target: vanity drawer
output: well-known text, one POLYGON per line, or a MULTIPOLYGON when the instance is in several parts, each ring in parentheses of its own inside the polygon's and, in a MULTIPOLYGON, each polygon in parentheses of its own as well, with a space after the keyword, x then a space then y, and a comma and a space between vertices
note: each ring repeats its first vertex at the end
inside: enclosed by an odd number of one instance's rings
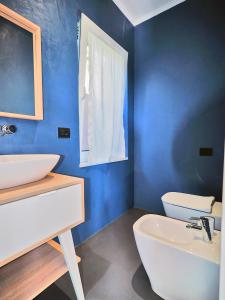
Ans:
POLYGON ((27 252, 36 246, 55 236, 66 229, 69 229, 84 221, 84 213, 82 187, 82 184, 72 185, 72 186, 60 189, 21 200, 13 202, 0 206, 0 266, 4 264, 4 262, 15 256, 16 257, 27 252))

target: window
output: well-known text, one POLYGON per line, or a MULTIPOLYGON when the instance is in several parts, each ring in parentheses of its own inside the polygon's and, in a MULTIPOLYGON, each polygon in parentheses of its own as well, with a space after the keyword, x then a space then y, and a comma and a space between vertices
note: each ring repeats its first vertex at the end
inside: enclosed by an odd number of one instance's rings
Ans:
POLYGON ((127 159, 126 154, 124 117, 125 105, 125 99, 127 79, 127 69, 128 53, 117 43, 88 18, 82 13, 81 20, 80 55, 79 78, 79 120, 80 142, 80 167, 119 161, 127 159))

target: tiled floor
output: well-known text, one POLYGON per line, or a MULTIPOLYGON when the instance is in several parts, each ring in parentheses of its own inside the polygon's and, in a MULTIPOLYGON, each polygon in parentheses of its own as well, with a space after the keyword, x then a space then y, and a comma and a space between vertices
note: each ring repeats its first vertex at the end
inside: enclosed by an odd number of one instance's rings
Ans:
MULTIPOLYGON (((133 235, 132 224, 146 212, 136 209, 131 209, 118 220, 77 248, 77 254, 83 258, 80 264, 80 269, 86 300, 138 300, 142 299, 147 300, 158 300, 162 299, 152 291, 149 281, 140 260, 136 247, 133 235)), ((63 300, 76 299, 69 276, 66 274, 37 298, 36 300, 63 300)))

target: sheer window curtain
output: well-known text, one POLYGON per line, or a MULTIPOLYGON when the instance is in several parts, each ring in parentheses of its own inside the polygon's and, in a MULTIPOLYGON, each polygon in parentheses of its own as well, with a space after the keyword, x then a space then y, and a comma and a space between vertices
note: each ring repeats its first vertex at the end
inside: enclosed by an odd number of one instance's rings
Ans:
POLYGON ((79 87, 79 106, 80 128, 80 167, 86 166, 114 162, 127 159, 126 157, 124 123, 123 119, 126 85, 128 53, 88 18, 82 14, 81 21, 80 60, 79 87))

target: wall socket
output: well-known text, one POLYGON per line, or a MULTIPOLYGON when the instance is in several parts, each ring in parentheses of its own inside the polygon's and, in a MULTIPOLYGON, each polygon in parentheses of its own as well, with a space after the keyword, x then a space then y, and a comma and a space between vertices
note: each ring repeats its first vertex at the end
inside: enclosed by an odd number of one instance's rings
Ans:
POLYGON ((200 156, 213 156, 213 148, 200 148, 199 153, 200 156))
POLYGON ((58 138, 70 138, 70 128, 60 128, 62 127, 58 128, 58 138))

